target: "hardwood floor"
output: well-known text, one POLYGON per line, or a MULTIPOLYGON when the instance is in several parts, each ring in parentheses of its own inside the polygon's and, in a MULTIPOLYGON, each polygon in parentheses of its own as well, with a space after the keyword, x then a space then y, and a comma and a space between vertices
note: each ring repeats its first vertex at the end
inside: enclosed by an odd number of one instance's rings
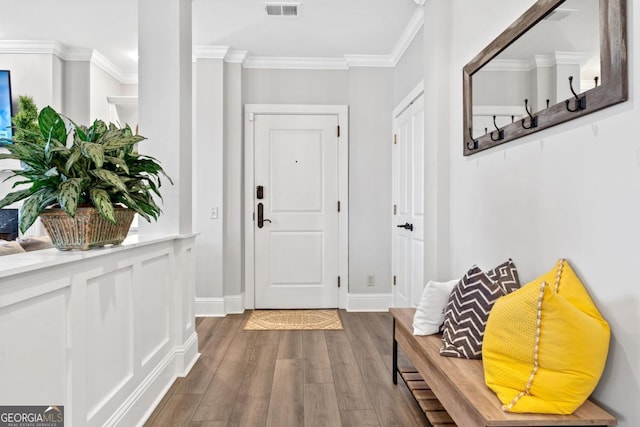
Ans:
MULTIPOLYGON (((429 426, 425 417, 402 381, 395 387, 391 379, 392 341, 392 319, 388 313, 350 313, 340 310, 344 327, 343 331, 243 331, 242 326, 246 315, 230 315, 224 318, 198 318, 196 322, 201 356, 187 377, 177 379, 144 426, 225 427, 229 426, 270 427, 346 427, 429 426)), ((406 360, 400 354, 398 363, 406 365, 406 360)))

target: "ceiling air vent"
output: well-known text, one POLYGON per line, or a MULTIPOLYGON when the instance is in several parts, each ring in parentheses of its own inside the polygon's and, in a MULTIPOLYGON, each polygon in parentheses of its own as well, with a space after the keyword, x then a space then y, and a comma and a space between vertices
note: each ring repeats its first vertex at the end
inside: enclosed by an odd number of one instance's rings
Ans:
POLYGON ((299 14, 299 3, 275 3, 271 2, 269 3, 264 3, 266 12, 268 16, 274 16, 297 17, 299 14))

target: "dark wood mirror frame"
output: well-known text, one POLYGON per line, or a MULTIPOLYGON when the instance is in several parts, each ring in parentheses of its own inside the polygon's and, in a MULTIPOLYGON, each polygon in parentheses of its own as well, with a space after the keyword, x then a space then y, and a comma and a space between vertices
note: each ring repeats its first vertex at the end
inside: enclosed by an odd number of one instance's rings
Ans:
MULTIPOLYGON (((538 126, 526 129, 517 121, 501 128, 503 138, 497 141, 493 140, 490 133, 474 139, 472 135, 472 76, 486 64, 559 6, 565 0, 539 0, 463 68, 463 103, 464 107, 463 154, 467 156, 527 135, 594 112, 603 108, 628 100, 627 42, 627 13, 626 0, 599 0, 600 18, 600 56, 602 84, 581 94, 586 97, 586 107, 570 113, 564 101, 551 106, 536 113, 538 126)), ((572 108, 574 108, 574 99, 570 99, 572 108)))

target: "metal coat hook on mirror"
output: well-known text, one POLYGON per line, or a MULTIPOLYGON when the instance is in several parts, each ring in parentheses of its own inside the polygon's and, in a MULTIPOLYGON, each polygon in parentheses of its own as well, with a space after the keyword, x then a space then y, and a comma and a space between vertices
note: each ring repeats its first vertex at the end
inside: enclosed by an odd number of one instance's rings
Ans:
POLYGON ((586 96, 579 96, 575 91, 573 87, 573 76, 569 76, 568 80, 569 80, 570 89, 575 98, 575 108, 571 109, 569 106, 570 104, 570 100, 566 100, 565 103, 567 111, 571 112, 575 112, 587 109, 586 108, 586 96))
POLYGON ((538 125, 538 118, 537 116, 533 116, 528 106, 528 99, 524 100, 525 105, 525 109, 530 119, 530 123, 529 126, 525 126, 525 118, 521 119, 521 124, 524 129, 529 129, 536 128, 538 125))
POLYGON ((467 149, 470 150, 476 150, 478 147, 478 140, 474 139, 472 133, 472 128, 469 128, 469 137, 471 138, 471 142, 473 143, 470 147, 470 142, 467 142, 466 145, 467 149))
POLYGON ((496 115, 493 116, 493 121, 495 129, 498 131, 498 138, 496 139, 495 140, 493 135, 495 131, 492 131, 490 135, 492 141, 499 141, 503 139, 504 139, 504 131, 503 129, 499 129, 496 123, 496 115))

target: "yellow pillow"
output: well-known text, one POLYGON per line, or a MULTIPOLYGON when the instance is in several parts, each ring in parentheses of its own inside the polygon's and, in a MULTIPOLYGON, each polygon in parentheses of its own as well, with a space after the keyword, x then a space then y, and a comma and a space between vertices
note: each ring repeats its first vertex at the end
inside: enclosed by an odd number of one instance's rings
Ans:
POLYGON ((561 258, 554 269, 512 293, 499 299, 490 313, 485 332, 482 354, 486 385, 495 392, 503 405, 502 409, 508 412, 531 413, 571 414, 580 407, 596 387, 605 366, 610 338, 609 326, 597 309, 583 285, 567 262, 561 258))

